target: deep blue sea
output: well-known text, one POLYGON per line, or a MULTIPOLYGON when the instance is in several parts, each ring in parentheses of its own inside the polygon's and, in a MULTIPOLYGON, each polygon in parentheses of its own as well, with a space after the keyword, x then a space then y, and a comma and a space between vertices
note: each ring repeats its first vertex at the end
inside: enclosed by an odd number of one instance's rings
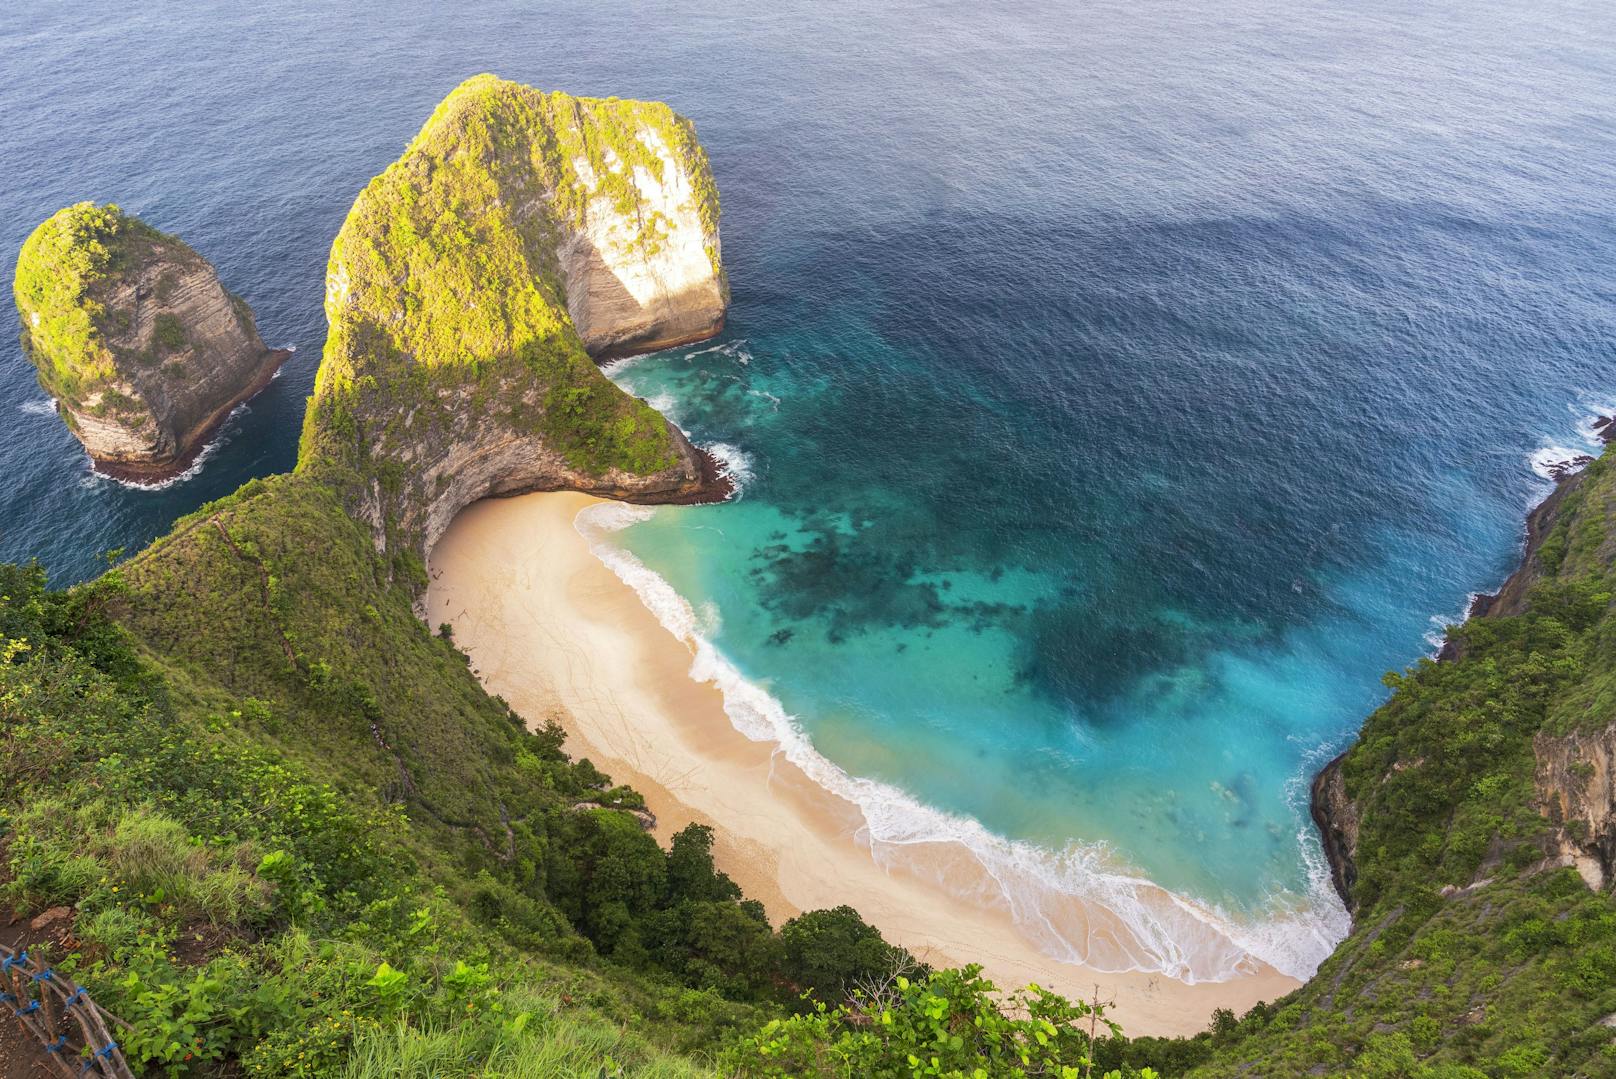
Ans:
POLYGON ((179 515, 253 477, 288 469, 323 338, 323 273, 329 245, 359 187, 391 161, 449 88, 480 70, 571 93, 665 99, 696 122, 722 193, 724 254, 735 292, 730 327, 718 341, 618 365, 613 374, 733 462, 743 494, 723 508, 661 509, 609 538, 684 598, 751 734, 783 738, 864 803, 878 858, 945 837, 969 845, 992 872, 986 900, 1006 904, 1050 954, 1216 979, 1248 953, 1306 975, 1345 925, 1319 877, 1304 784, 1384 696, 1380 675, 1430 652, 1432 633, 1510 571, 1547 456, 1585 448, 1590 417, 1616 399, 1616 24, 1608 0, 1120 0, 987 4, 954 1, 880 5, 388 4, 13 4, 0 19, 0 270, 36 223, 73 200, 116 201, 195 245, 254 306, 266 341, 299 348, 282 377, 232 421, 196 475, 157 491, 96 479, 21 358, 15 310, 0 311, 0 559, 42 558, 62 584, 94 574, 104 550, 144 545, 179 515), (1101 932, 1068 914, 1072 894, 1108 908, 1132 933, 1101 932), (1177 896, 1171 917, 1141 900, 1147 880, 1177 896))

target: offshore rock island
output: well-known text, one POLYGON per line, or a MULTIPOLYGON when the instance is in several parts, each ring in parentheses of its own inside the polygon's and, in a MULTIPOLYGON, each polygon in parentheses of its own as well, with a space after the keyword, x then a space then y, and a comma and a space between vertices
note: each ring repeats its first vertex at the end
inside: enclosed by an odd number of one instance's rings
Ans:
POLYGON ((24 350, 37 367, 40 384, 56 400, 61 415, 101 472, 123 479, 151 482, 182 473, 230 411, 265 387, 289 353, 264 347, 247 302, 225 290, 212 266, 180 239, 160 232, 114 205, 98 206, 85 201, 59 211, 33 231, 19 255, 14 291, 23 326, 24 350))

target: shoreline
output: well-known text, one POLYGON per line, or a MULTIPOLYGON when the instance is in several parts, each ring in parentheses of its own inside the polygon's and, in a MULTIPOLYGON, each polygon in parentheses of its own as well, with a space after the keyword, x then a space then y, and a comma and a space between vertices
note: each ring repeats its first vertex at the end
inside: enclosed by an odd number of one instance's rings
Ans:
MULTIPOLYGON (((715 829, 715 860, 777 923, 807 909, 850 904, 887 937, 933 965, 980 963, 1002 990, 1036 982, 1072 998, 1115 1000, 1111 1013, 1130 1035, 1192 1034, 1206 1028, 1212 1010, 1225 1006, 1240 1014, 1259 1000, 1273 1001, 1301 983, 1266 966, 1227 981, 1188 984, 1163 974, 1106 972, 1048 958, 1026 940, 1003 908, 975 905, 907 867, 882 867, 857 835, 864 822, 860 808, 816 783, 768 743, 750 740, 732 725, 717 686, 691 680, 692 649, 662 626, 636 593, 597 557, 574 523, 579 512, 601 500, 569 492, 482 501, 459 515, 431 554, 428 623, 450 622, 479 679, 533 725, 554 717, 568 732, 567 750, 641 792, 657 820, 656 835, 661 842, 692 821, 715 829)), ((959 883, 972 870, 947 851, 916 852, 913 867, 959 883)))

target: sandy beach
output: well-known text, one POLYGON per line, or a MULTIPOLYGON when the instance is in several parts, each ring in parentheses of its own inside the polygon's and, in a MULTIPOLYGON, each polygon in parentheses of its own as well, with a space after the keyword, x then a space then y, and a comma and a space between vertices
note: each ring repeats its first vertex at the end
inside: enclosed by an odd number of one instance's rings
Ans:
POLYGON ((716 686, 691 680, 692 647, 663 628, 634 591, 597 559, 573 523, 579 512, 598 500, 578 494, 542 494, 477 503, 458 518, 432 553, 429 623, 449 622, 483 683, 534 725, 555 717, 569 732, 568 750, 642 792, 656 817, 661 841, 692 821, 714 827, 717 863, 778 922, 808 909, 850 904, 887 937, 935 965, 982 964, 1001 989, 1036 982, 1070 996, 1115 1001, 1111 1012, 1129 1034, 1188 1034, 1204 1029, 1214 1008, 1244 1009, 1288 992, 1299 983, 1265 966, 1231 981, 1190 985, 1160 974, 1108 973, 1049 959, 1023 938, 1005 911, 972 905, 918 874, 881 867, 856 836, 863 819, 858 808, 814 783, 768 744, 750 740, 732 726, 716 686))

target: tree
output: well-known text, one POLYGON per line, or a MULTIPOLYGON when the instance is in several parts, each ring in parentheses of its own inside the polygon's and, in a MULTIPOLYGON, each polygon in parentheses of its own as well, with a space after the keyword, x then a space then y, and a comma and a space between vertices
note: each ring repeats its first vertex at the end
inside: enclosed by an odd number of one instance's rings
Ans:
POLYGON ((878 980, 900 967, 916 965, 906 952, 886 943, 877 930, 866 923, 852 906, 808 912, 785 923, 780 932, 784 955, 782 970, 787 979, 803 989, 811 989, 822 1000, 842 1000, 859 982, 878 980))

